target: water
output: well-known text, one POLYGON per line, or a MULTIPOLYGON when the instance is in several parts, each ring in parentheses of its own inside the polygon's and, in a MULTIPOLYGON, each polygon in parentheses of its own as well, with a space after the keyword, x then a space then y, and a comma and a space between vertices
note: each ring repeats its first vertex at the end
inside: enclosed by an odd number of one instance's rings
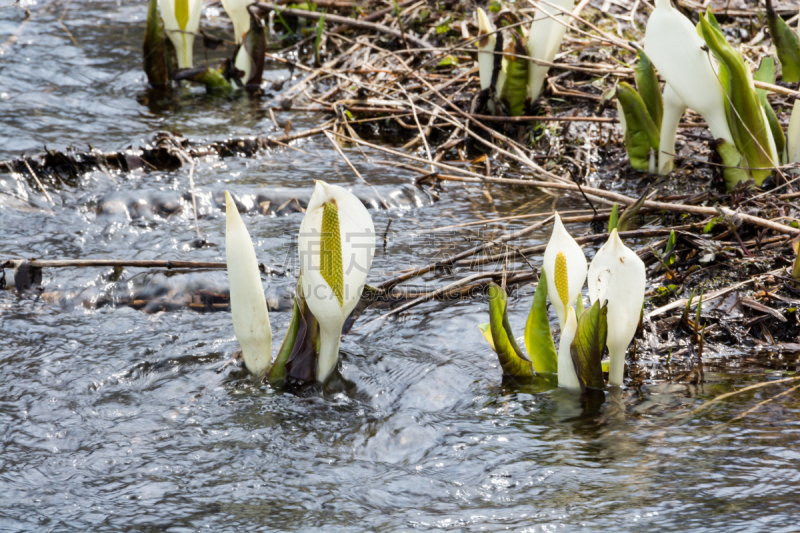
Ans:
MULTIPOLYGON (((646 382, 588 412, 568 394, 503 385, 495 356, 486 348, 476 325, 487 319, 485 300, 421 306, 397 319, 355 331, 342 344, 341 374, 325 391, 313 390, 297 395, 255 386, 227 360, 236 346, 229 313, 178 311, 150 314, 124 306, 91 308, 92 298, 62 298, 81 291, 91 296, 112 286, 110 268, 44 270, 45 298, 0 291, 0 531, 446 531, 797 531, 800 405, 791 393, 730 426, 720 425, 788 387, 782 384, 739 395, 687 420, 678 418, 711 397, 766 379, 762 373, 706 372, 706 384, 695 385, 646 382)), ((113 150, 139 144, 155 130, 174 130, 197 141, 273 131, 275 127, 249 104, 197 96, 157 110, 148 108, 139 59, 144 3, 70 2, 31 5, 34 16, 0 61, 1 159, 70 145, 113 150), (67 7, 64 21, 79 46, 75 45, 57 21, 67 7)), ((0 257, 224 260, 224 216, 209 200, 212 192, 228 188, 243 196, 267 189, 307 195, 315 178, 351 185, 356 193, 368 195, 323 137, 296 143, 307 154, 279 148, 254 158, 207 159, 195 168, 203 235, 211 245, 198 250, 188 201, 188 170, 115 175, 93 172, 74 184, 50 188, 55 206, 21 176, 0 175, 0 257), (171 217, 144 209, 128 215, 98 214, 98 206, 115 194, 137 199, 164 193, 183 207, 171 217)), ((443 246, 450 251, 470 246, 464 234, 418 235, 419 230, 492 216, 552 209, 552 198, 494 188, 488 197, 477 189, 447 186, 435 206, 421 193, 418 204, 372 212, 379 232, 393 219, 388 247, 378 249, 371 281, 385 279, 394 271, 430 261, 443 246)), ((294 239, 302 214, 272 217, 251 212, 244 216, 263 262, 289 271, 267 279, 266 291, 285 292, 294 285, 294 239)), ((410 184, 413 174, 381 164, 382 154, 368 150, 372 163, 351 149, 349 155, 367 179, 386 197, 410 184)), ((128 268, 116 290, 168 282, 225 289, 225 272, 155 275, 128 268)), ((521 333, 531 295, 527 287, 511 305, 511 324, 521 333)), ((18 30, 21 10, 0 9, 0 42, 18 30)), ((271 314, 275 338, 281 340, 290 314, 281 310, 271 314)), ((323 117, 294 115, 295 129, 317 126, 323 117)), ((526 242, 535 245, 548 237, 542 232, 526 242)), ((379 315, 370 309, 356 327, 379 315)), ((269 78, 286 77, 287 71, 269 70, 269 78)))

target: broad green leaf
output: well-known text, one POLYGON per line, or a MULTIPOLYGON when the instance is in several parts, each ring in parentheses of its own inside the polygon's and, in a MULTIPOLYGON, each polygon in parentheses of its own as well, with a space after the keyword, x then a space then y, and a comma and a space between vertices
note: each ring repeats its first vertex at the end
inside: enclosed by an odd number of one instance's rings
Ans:
POLYGON ((778 54, 782 69, 782 80, 785 82, 794 83, 800 81, 800 38, 773 9, 771 0, 767 0, 767 18, 770 34, 778 54))
POLYGON ((576 316, 581 316, 585 310, 583 298, 582 294, 579 294, 577 299, 576 300, 576 316))
POLYGON ((737 149, 745 159, 746 165, 757 185, 761 185, 766 178, 771 175, 773 166, 779 162, 772 160, 768 129, 758 96, 755 92, 748 70, 740 54, 729 45, 709 8, 705 16, 701 14, 700 19, 701 34, 706 43, 720 62, 720 77, 724 80, 723 87, 727 94, 726 103, 729 124, 737 149))
POLYGON ((557 355, 547 314, 547 284, 544 270, 542 269, 527 321, 524 336, 525 345, 534 369, 538 373, 557 373, 557 355))
POLYGON ((513 377, 531 377, 535 375, 532 364, 524 355, 515 340, 508 321, 507 310, 507 299, 505 291, 492 282, 489 286, 490 322, 490 328, 495 350, 498 356, 504 374, 513 377))
POLYGON ((512 116, 520 116, 524 114, 527 95, 528 67, 528 61, 520 57, 515 56, 527 56, 527 50, 521 38, 517 32, 511 32, 513 43, 510 47, 506 49, 506 53, 512 53, 514 56, 509 55, 504 58, 505 79, 504 92, 502 96, 507 102, 509 110, 512 116))
POLYGON ((602 389, 604 385, 601 362, 608 331, 607 317, 608 311, 607 302, 601 307, 599 299, 579 317, 576 335, 570 347, 570 352, 581 387, 582 392, 586 392, 586 388, 602 389))
MULTIPOLYGON (((763 89, 755 89, 767 118, 767 119, 776 147, 778 154, 781 159, 781 163, 787 163, 786 146, 786 138, 779 121, 771 105, 769 104, 767 96, 767 90, 763 89)), ((768 56, 762 59, 758 69, 753 74, 753 79, 763 82, 774 84, 776 80, 776 71, 773 58, 768 56)))
POLYGON ((608 226, 608 232, 610 232, 617 228, 618 224, 618 213, 619 207, 616 201, 613 205, 611 214, 610 214, 608 226))
POLYGON ((637 52, 639 60, 634 70, 636 82, 637 90, 644 103, 651 118, 657 129, 660 130, 663 116, 663 103, 659 84, 655 69, 653 65, 640 47, 637 52))
POLYGON ((659 131, 649 114, 641 96, 627 82, 619 82, 617 89, 617 98, 625 117, 625 142, 631 166, 635 169, 644 172, 650 172, 651 168, 651 159, 655 157, 658 152, 659 144, 659 131))

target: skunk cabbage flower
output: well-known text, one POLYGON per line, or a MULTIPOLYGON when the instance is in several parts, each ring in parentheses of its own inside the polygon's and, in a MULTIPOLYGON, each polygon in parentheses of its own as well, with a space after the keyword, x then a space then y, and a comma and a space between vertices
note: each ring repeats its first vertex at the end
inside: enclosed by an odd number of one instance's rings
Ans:
POLYGON ((242 43, 244 36, 250 29, 250 14, 248 10, 248 5, 254 2, 254 0, 222 0, 222 5, 233 23, 235 42, 237 45, 242 43))
POLYGON ((203 0, 159 0, 159 5, 167 34, 175 47, 179 68, 191 68, 193 64, 193 46, 195 35, 198 31, 203 0))
POLYGON ((626 351, 635 333, 641 314, 646 282, 645 266, 641 260, 633 251, 626 247, 614 228, 606 243, 598 251, 590 265, 588 276, 589 296, 592 303, 599 301, 601 306, 608 300, 608 332, 606 342, 610 357, 609 384, 616 387, 622 384, 626 351))
POLYGON ((663 102, 664 108, 662 121, 660 129, 660 135, 658 161, 658 173, 661 175, 667 175, 672 171, 674 159, 676 136, 679 123, 687 107, 681 99, 675 92, 669 84, 665 84, 663 92, 663 102))
MULTIPOLYGON (((651 14, 646 27, 645 42, 645 52, 671 88, 686 105, 703 116, 715 138, 721 138, 734 145, 734 139, 729 127, 726 112, 726 102, 721 85, 709 54, 703 50, 706 44, 688 18, 672 7, 671 0, 656 0, 656 8, 651 14)), ((669 149, 668 143, 663 149, 669 149)))
POLYGON ((272 361, 272 334, 255 251, 251 239, 234 202, 226 190, 226 255, 227 269, 230 287, 230 302, 235 334, 241 347, 246 368, 257 377, 262 377, 267 371, 272 361))
MULTIPOLYGON (((552 4, 561 8, 560 10, 549 6, 540 5, 532 23, 528 37, 527 44, 528 55, 536 59, 552 63, 560 46, 565 32, 568 18, 567 14, 574 8, 574 0, 552 0, 552 4)), ((531 61, 528 68, 528 95, 534 102, 541 93, 544 80, 549 69, 548 66, 537 64, 531 61)))
POLYGON ((559 344, 558 359, 558 386, 572 390, 580 390, 581 386, 575 368, 571 352, 571 346, 577 332, 578 324, 574 308, 570 306, 568 310, 565 326, 561 328, 561 336, 559 344))
POLYGON ((302 223, 298 239, 298 249, 300 264, 300 282, 307 305, 319 324, 320 340, 316 372, 316 381, 325 382, 337 365, 341 332, 345 321, 355 307, 361 296, 372 261, 375 245, 375 234, 372 219, 361 201, 345 189, 317 180, 302 223))
POLYGON ((563 334, 567 318, 567 312, 573 305, 580 294, 587 275, 587 261, 581 248, 565 229, 558 214, 556 212, 553 231, 545 251, 542 267, 546 274, 547 290, 550 301, 557 313, 560 328, 563 334))
MULTIPOLYGON (((792 111, 787 134, 787 145, 788 163, 800 163, 800 107, 797 100, 795 100, 792 111)), ((797 174, 800 174, 800 169, 795 169, 790 172, 797 174)))
POLYGON ((495 59, 494 52, 497 40, 495 32, 495 28, 482 8, 477 8, 477 17, 480 40, 475 44, 479 50, 478 56, 479 70, 481 89, 484 90, 490 87, 493 74, 494 64, 495 59))

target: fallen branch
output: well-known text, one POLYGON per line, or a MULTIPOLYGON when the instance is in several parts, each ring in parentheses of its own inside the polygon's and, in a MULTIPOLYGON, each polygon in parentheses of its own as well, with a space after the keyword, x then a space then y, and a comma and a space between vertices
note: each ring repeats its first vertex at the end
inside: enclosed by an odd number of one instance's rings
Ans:
POLYGON ((401 40, 406 39, 419 47, 428 49, 435 48, 432 44, 425 40, 417 37, 383 25, 364 20, 354 19, 337 15, 308 11, 299 9, 289 8, 282 9, 270 3, 264 2, 257 2, 250 5, 250 10, 257 10, 267 14, 271 11, 275 11, 279 14, 301 17, 313 20, 318 20, 324 16, 326 22, 329 22, 391 35, 401 40))

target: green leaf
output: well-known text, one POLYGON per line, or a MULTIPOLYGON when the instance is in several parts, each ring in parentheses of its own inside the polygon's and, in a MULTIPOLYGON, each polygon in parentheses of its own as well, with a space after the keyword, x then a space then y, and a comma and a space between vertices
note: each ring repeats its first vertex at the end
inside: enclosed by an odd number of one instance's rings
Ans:
MULTIPOLYGON (((768 101, 766 89, 756 89, 756 91, 763 109, 764 109, 777 151, 782 163, 787 163, 786 144, 786 138, 782 128, 773 108, 768 101)), ((758 69, 753 74, 753 79, 763 82, 774 84, 776 80, 776 71, 774 61, 772 57, 764 57, 761 62, 758 69)))
POLYGON ((483 323, 478 326, 480 330, 482 335, 487 342, 491 348, 496 354, 496 350, 492 336, 490 323, 483 323))
POLYGON ((506 49, 506 53, 516 54, 514 56, 510 55, 504 56, 503 68, 505 75, 505 82, 501 98, 505 99, 508 105, 509 110, 512 116, 520 116, 524 114, 527 95, 528 67, 528 61, 519 57, 514 57, 519 55, 523 56, 527 56, 527 49, 524 45, 522 39, 517 32, 510 32, 514 41, 510 47, 506 49))
POLYGON ((625 117, 625 142, 631 166, 635 169, 644 172, 655 171, 651 166, 651 156, 655 159, 659 146, 659 131, 649 114, 641 96, 627 82, 619 82, 617 89, 617 99, 625 117))
POLYGON ((726 108, 729 125, 737 150, 741 153, 756 184, 760 186, 767 177, 771 175, 773 166, 779 162, 772 160, 768 131, 768 126, 765 122, 761 104, 752 84, 748 70, 740 54, 732 48, 725 38, 709 8, 705 16, 700 15, 700 25, 702 36, 709 47, 720 62, 720 75, 726 95, 726 108))
MULTIPOLYGON (((316 381, 317 364, 319 356, 319 324, 304 299, 302 291, 298 291, 296 302, 298 309, 297 317, 298 321, 292 347, 282 345, 279 354, 274 365, 283 358, 283 352, 285 348, 289 350, 290 354, 285 362, 284 378, 301 383, 316 381)), ((292 324, 287 332, 292 330, 295 326, 292 324)), ((279 372, 276 368, 276 379, 279 372)), ((269 376, 272 378, 272 371, 269 376)))
POLYGON ((673 229, 671 232, 666 244, 665 247, 663 261, 668 265, 672 265, 675 260, 673 256, 673 251, 676 245, 676 235, 673 229))
POLYGON ((315 43, 314 47, 315 55, 315 62, 317 65, 321 65, 320 51, 325 23, 325 16, 328 8, 321 10, 321 16, 318 21, 316 32, 315 43))
POLYGON ((437 66, 441 67, 452 66, 456 66, 458 62, 457 58, 452 55, 448 55, 438 62, 437 66))
POLYGON ((282 384, 284 380, 286 371, 285 367, 295 345, 303 313, 301 309, 305 309, 305 302, 302 292, 301 284, 297 283, 297 293, 295 299, 292 316, 277 356, 270 369, 268 376, 269 382, 274 386, 282 384))
POLYGON ((793 262, 792 276, 795 282, 800 282, 800 235, 793 240, 792 246, 796 255, 795 259, 793 262))
POLYGON ((643 205, 649 190, 648 188, 640 197, 634 205, 625 209, 625 210, 619 218, 617 227, 618 231, 626 231, 630 222, 639 211, 643 205))
POLYGON ((651 118, 656 127, 660 130, 663 116, 663 103, 659 83, 654 66, 640 47, 637 52, 639 60, 634 70, 636 82, 637 90, 644 103, 651 118))
POLYGON ((171 72, 176 71, 176 56, 172 43, 166 36, 162 19, 158 12, 158 0, 149 0, 143 48, 144 69, 150 84, 155 87, 164 87, 170 83, 171 72))
POLYGON ((800 81, 800 38, 773 9, 771 0, 767 0, 767 18, 770 34, 778 54, 782 69, 782 80, 785 82, 794 83, 800 81))
POLYGON ((174 77, 175 80, 189 80, 196 83, 204 85, 207 91, 211 93, 227 94, 233 91, 233 85, 224 77, 223 73, 218 70, 207 67, 203 68, 185 69, 180 70, 174 77))
POLYGON ((720 156, 725 166, 723 170, 723 174, 726 184, 727 191, 732 191, 738 183, 750 180, 751 176, 744 167, 744 159, 739 151, 732 145, 723 139, 718 139, 716 146, 716 151, 720 156))
POLYGON ((608 231, 609 233, 618 226, 618 210, 619 208, 617 203, 615 202, 613 205, 611 214, 610 215, 608 225, 608 231))
POLYGON ((607 302, 601 307, 599 299, 593 306, 585 311, 579 319, 576 335, 570 347, 570 351, 573 362, 581 387, 582 392, 586 392, 586 388, 602 389, 604 385, 602 366, 602 357, 605 347, 608 330, 607 317, 608 311, 607 302))
POLYGON ((534 369, 537 374, 544 373, 557 373, 557 354, 547 314, 547 284, 544 270, 542 269, 526 324, 524 335, 525 345, 534 369))
POLYGON ((533 365, 524 355, 515 340, 509 324, 507 313, 507 299, 505 291, 492 282, 489 286, 490 328, 495 350, 497 354, 502 368, 505 375, 513 377, 534 377, 533 365))

